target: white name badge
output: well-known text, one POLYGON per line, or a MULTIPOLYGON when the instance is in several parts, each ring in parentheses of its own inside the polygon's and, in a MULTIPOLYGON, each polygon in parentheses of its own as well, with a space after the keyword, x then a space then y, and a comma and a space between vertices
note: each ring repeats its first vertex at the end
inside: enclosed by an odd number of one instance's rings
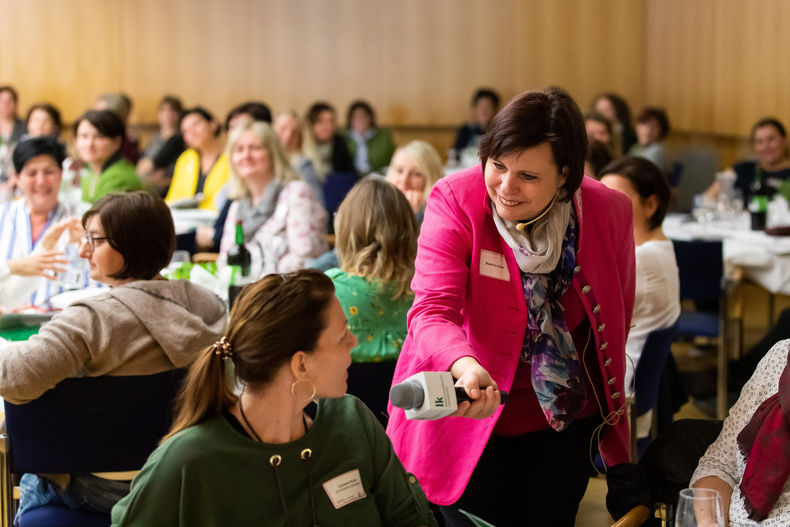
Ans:
POLYGON ((328 496, 337 510, 349 504, 366 497, 366 493, 363 487, 361 477, 358 469, 354 469, 329 480, 322 484, 328 496))
POLYGON ((496 253, 485 250, 481 250, 480 265, 480 273, 481 275, 505 281, 510 281, 510 275, 508 269, 506 260, 503 254, 496 253))

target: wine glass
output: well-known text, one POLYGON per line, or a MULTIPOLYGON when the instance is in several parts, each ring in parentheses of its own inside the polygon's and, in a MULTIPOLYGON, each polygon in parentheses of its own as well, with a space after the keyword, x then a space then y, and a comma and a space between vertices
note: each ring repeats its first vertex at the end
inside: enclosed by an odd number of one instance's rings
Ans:
POLYGON ((712 489, 698 488, 688 488, 680 491, 676 514, 676 527, 725 527, 721 497, 718 491, 712 489))

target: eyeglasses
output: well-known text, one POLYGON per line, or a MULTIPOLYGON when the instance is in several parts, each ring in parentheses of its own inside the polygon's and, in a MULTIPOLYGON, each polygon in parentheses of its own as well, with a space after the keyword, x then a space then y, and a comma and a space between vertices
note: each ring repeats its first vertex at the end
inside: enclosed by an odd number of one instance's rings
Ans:
POLYGON ((82 243, 86 243, 90 246, 91 250, 95 250, 96 243, 104 241, 108 239, 107 237, 98 236, 94 236, 86 232, 82 239, 82 243))

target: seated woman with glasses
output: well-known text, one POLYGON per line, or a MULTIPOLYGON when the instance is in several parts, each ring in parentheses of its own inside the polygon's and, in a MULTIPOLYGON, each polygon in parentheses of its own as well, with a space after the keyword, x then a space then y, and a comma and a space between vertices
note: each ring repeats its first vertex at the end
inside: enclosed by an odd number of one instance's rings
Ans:
MULTIPOLYGON (((109 291, 75 303, 53 317, 37 334, 26 341, 11 343, 0 349, 0 396, 18 405, 35 399, 67 377, 152 374, 188 366, 195 360, 197 350, 216 340, 226 326, 226 311, 223 302, 211 292, 184 280, 167 281, 158 272, 168 264, 175 246, 175 232, 169 209, 159 197, 145 191, 123 194, 112 194, 98 201, 82 218, 85 236, 79 255, 88 260, 91 278, 112 287, 109 291)), ((22 477, 19 516, 34 507, 56 502, 99 512, 108 512, 114 503, 128 491, 128 482, 111 481, 89 475, 61 476, 49 480, 26 474, 22 477)))
POLYGON ((203 526, 319 525, 323 527, 359 525, 396 526, 437 525, 416 477, 406 473, 376 417, 356 398, 346 394, 347 371, 357 339, 350 330, 330 279, 318 270, 303 270, 287 275, 271 274, 244 288, 234 304, 227 333, 211 347, 204 348, 189 372, 179 399, 174 427, 134 480, 130 494, 112 510, 113 526, 203 526), (241 394, 235 395, 234 386, 242 386, 241 394))

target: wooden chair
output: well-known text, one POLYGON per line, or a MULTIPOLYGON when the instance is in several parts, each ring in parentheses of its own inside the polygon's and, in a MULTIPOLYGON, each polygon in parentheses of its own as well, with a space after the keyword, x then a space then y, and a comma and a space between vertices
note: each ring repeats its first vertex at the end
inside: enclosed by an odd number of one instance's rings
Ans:
MULTIPOLYGON (((136 470, 140 469, 165 433, 169 430, 172 419, 172 402, 179 389, 186 370, 174 370, 151 375, 133 376, 109 376, 66 379, 37 399, 24 405, 5 404, 6 434, 0 437, 2 448, 2 507, 4 525, 11 525, 15 508, 12 490, 12 476, 28 473, 57 473, 61 474, 92 473, 110 479, 133 479, 136 470)), ((20 527, 64 527, 74 525, 110 525, 109 515, 100 515, 73 510, 65 506, 52 505, 31 510, 20 518, 20 527)))

